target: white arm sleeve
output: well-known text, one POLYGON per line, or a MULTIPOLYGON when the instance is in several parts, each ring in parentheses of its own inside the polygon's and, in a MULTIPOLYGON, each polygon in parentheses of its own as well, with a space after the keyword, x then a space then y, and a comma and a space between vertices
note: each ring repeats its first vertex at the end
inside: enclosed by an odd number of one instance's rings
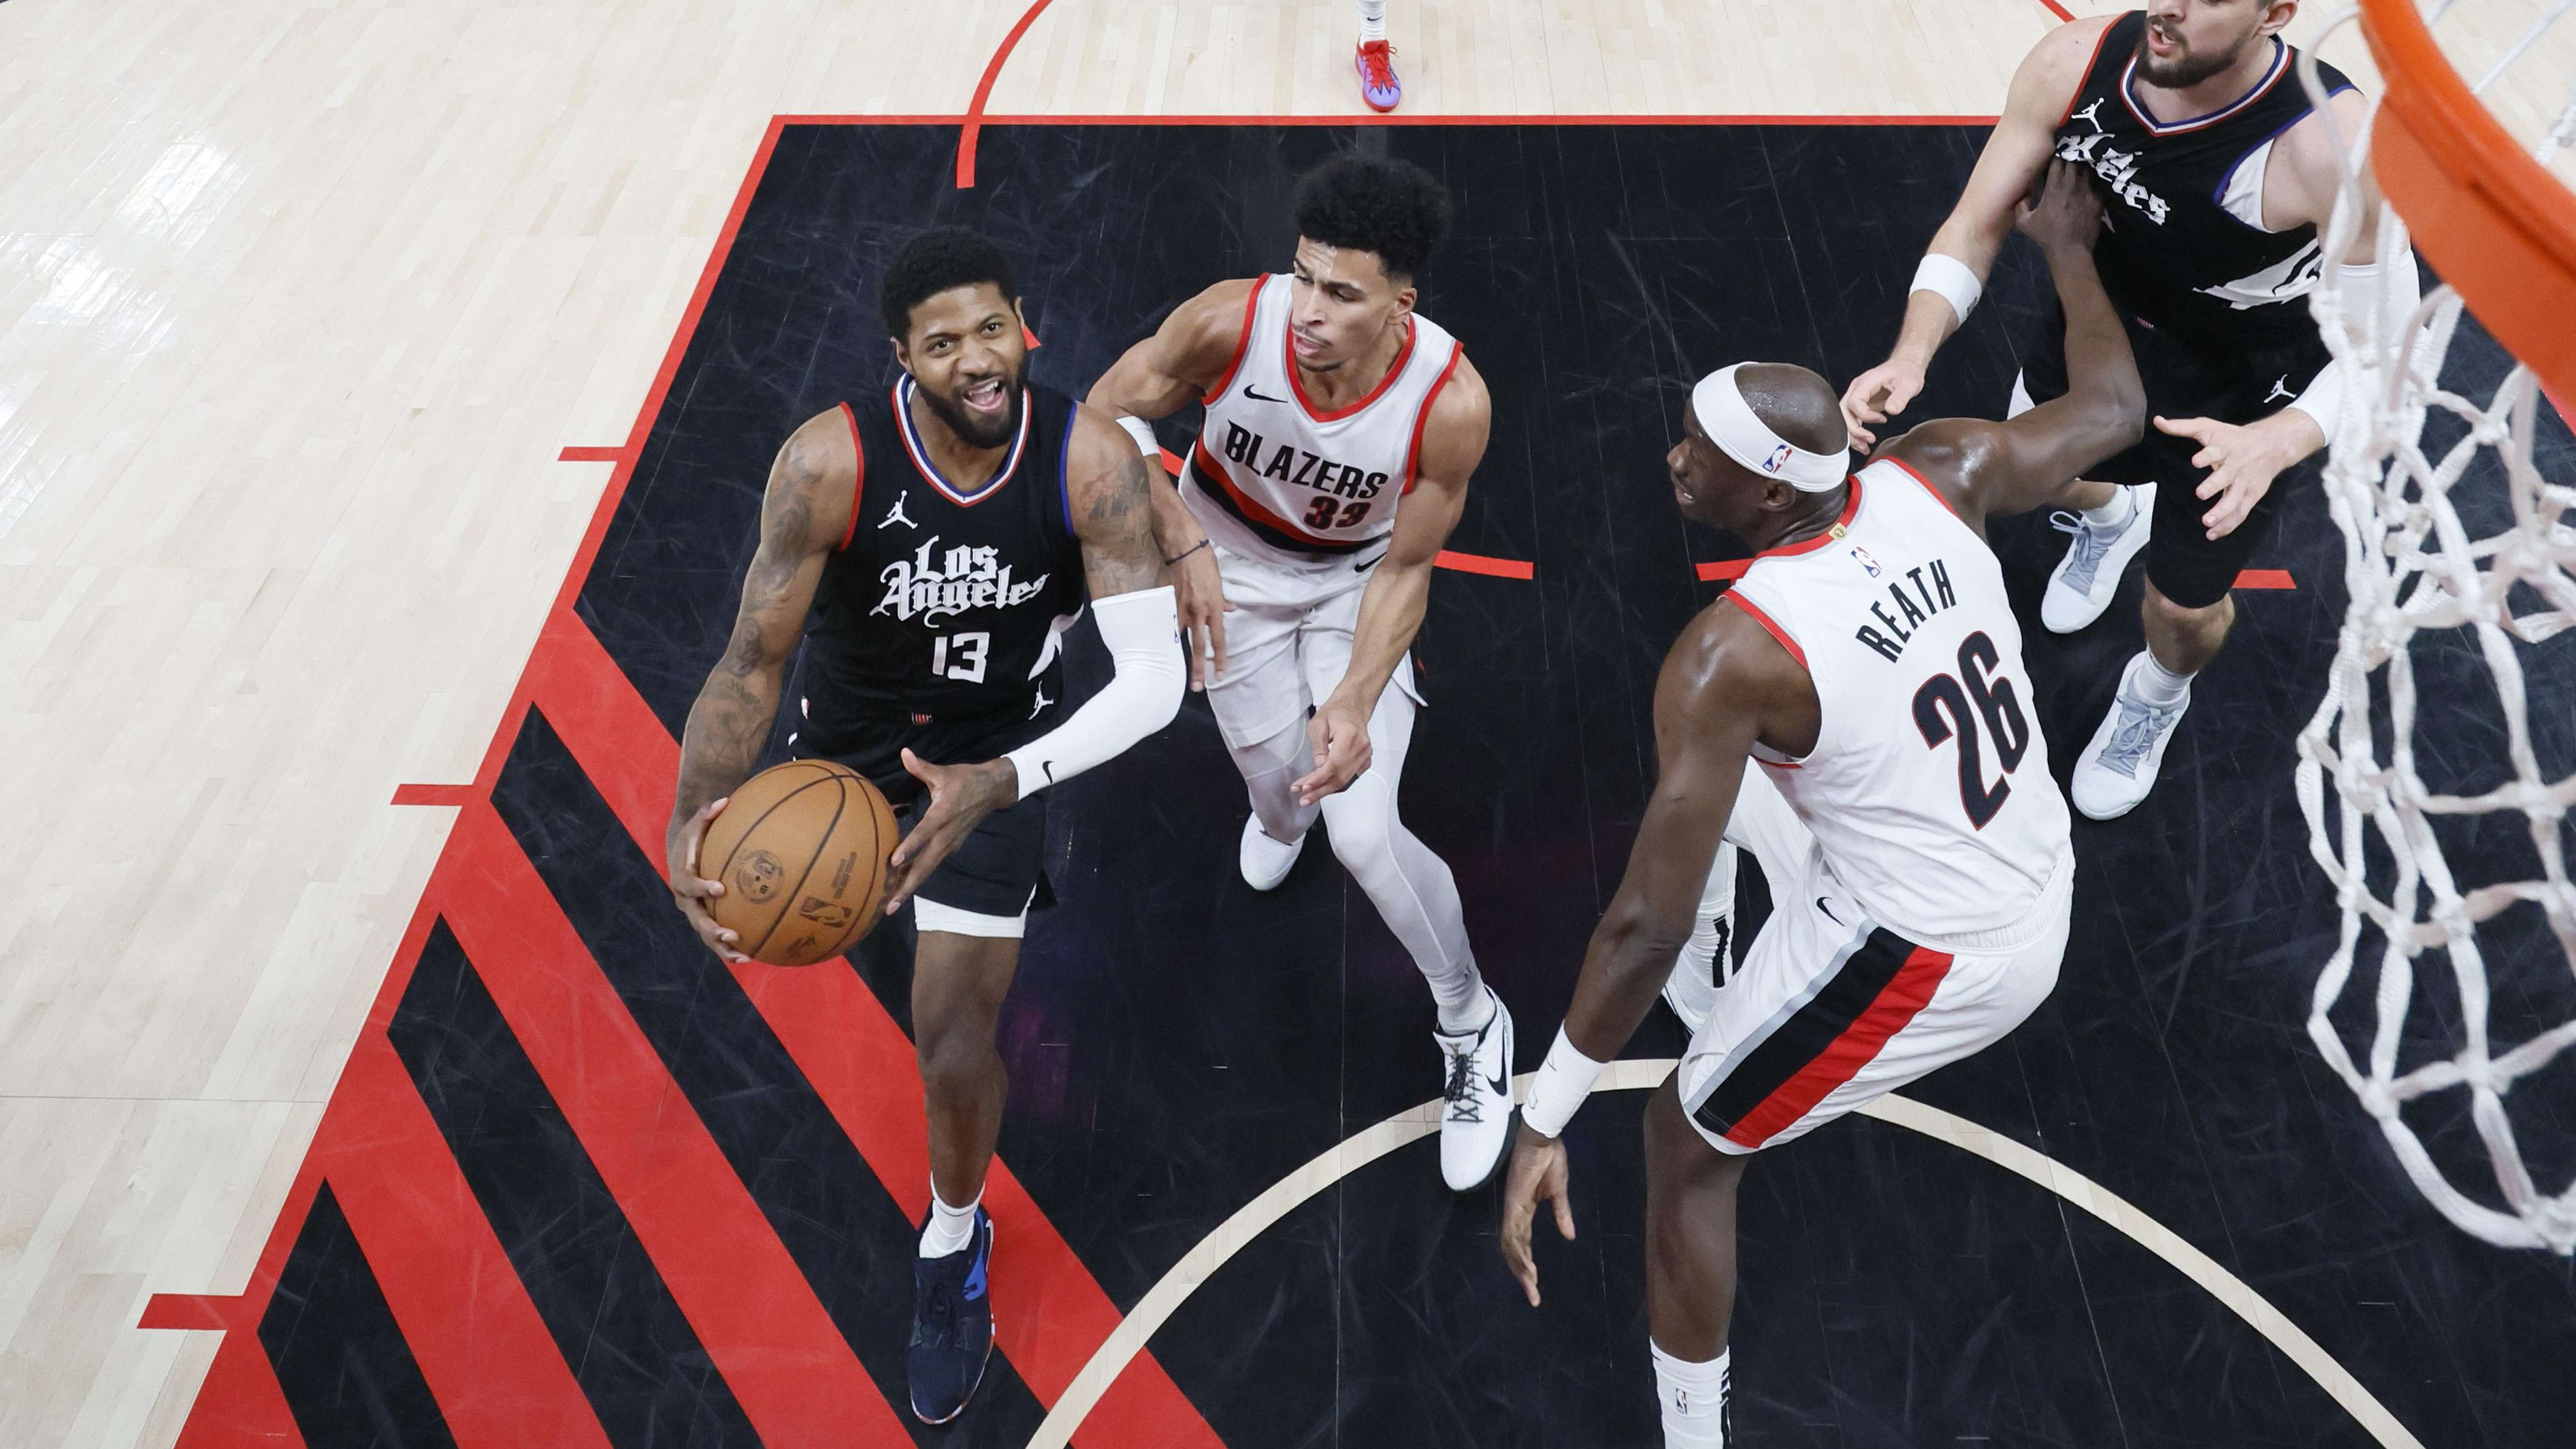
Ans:
POLYGON ((1093 601, 1096 624, 1113 657, 1113 679, 1054 730, 1006 755, 1016 771, 1020 799, 1108 761, 1169 723, 1177 713, 1184 687, 1184 666, 1179 640, 1175 589, 1169 585, 1093 601))
MULTIPOLYGON (((2382 269, 2377 263, 2337 266, 2335 282, 2348 319, 2378 318, 2373 335, 2382 347, 2392 347, 2421 301, 2420 275, 2411 248, 2401 248, 2391 261, 2388 281, 2382 285, 2382 269)), ((2330 444, 2337 435, 2344 411, 2352 395, 2367 397, 2375 393, 2381 380, 2376 366, 2350 366, 2345 358, 2337 358, 2318 374, 2300 396, 2289 404, 2312 417, 2330 444)))

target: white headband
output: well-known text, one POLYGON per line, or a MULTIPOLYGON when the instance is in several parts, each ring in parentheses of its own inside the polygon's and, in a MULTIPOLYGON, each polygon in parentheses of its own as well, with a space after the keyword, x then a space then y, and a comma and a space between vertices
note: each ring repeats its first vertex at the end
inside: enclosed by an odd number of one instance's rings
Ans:
POLYGON ((1735 375, 1747 364, 1736 364, 1705 377, 1694 388, 1691 404, 1703 430, 1723 453, 1752 472, 1785 481, 1803 492, 1827 492, 1840 485, 1849 474, 1849 448, 1826 454, 1804 450, 1780 438, 1751 408, 1743 397, 1735 375))

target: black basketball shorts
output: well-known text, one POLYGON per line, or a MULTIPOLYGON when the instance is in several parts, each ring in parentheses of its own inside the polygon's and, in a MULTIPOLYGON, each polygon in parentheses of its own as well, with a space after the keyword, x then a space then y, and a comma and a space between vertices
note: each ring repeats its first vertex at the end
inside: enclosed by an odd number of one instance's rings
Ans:
MULTIPOLYGON (((1044 869, 1047 829, 1047 797, 1042 793, 1022 799, 987 816, 915 892, 915 901, 995 920, 993 930, 968 930, 966 934, 1005 934, 997 924, 1052 905, 1055 898, 1044 869)), ((907 835, 928 805, 926 788, 902 766, 901 752, 908 748, 932 764, 958 764, 991 761, 1050 730, 1064 717, 1060 705, 1033 719, 910 721, 901 719, 849 732, 869 742, 860 748, 830 757, 869 778, 886 795, 907 835)))
MULTIPOLYGON (((2145 390, 2149 415, 2141 442, 2086 471, 2087 478, 2132 486, 2155 482, 2158 488, 2145 566, 2147 577, 2168 600, 2188 608, 2207 608, 2226 596, 2251 554, 2270 537, 2285 493, 2320 476, 2316 459, 2285 471, 2236 530, 2219 539, 2209 540, 2204 516, 2216 502, 2196 496, 2209 471, 2191 466, 2200 444, 2157 430, 2152 419, 2209 418, 2241 426, 2272 415, 2301 393, 2332 358, 2320 337, 2306 329, 2292 342, 2221 352, 2186 345, 2167 331, 2125 318, 2145 390)), ((2032 403, 2051 401, 2067 392, 2063 317, 2055 312, 2023 356, 2022 383, 2032 403)))

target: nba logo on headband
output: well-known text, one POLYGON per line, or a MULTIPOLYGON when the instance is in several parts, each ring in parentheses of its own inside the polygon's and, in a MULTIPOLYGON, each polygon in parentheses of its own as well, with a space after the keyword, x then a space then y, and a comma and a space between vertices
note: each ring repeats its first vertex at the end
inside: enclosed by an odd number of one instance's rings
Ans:
POLYGON ((1827 452, 1810 451, 1784 438, 1757 415, 1742 394, 1737 378, 1746 364, 1737 364, 1702 378, 1693 388, 1692 412, 1702 431, 1721 454, 1748 471, 1785 481, 1804 492, 1826 492, 1840 486, 1849 473, 1850 455, 1847 447, 1827 452))

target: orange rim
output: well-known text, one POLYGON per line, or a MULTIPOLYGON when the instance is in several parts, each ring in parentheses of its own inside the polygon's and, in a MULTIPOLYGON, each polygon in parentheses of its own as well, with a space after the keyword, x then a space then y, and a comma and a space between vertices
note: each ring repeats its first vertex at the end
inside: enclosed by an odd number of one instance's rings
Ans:
POLYGON ((2576 393, 2576 198, 2511 138, 2441 52, 2412 0, 2360 0, 2364 31, 2388 87, 2371 146, 2374 171, 2382 191, 2406 220, 2417 248, 2460 294, 2481 323, 2561 397, 2576 393))

